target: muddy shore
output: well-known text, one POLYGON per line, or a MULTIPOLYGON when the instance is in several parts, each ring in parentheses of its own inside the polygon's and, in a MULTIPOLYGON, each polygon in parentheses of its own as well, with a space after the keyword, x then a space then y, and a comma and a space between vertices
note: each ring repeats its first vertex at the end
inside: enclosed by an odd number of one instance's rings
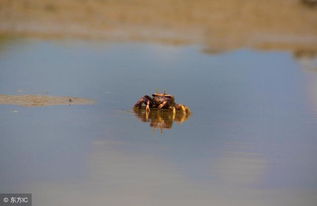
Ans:
POLYGON ((299 51, 310 52, 317 50, 317 11, 315 7, 311 8, 297 0, 269 0, 265 1, 255 0, 234 0, 212 1, 205 0, 191 1, 165 0, 158 1, 152 0, 117 1, 107 0, 69 0, 65 1, 57 0, 1 0, 0 5, 0 34, 12 36, 17 35, 47 38, 83 38, 104 39, 114 41, 147 41, 171 44, 202 44, 206 53, 215 53, 240 48, 251 48, 265 50, 282 50, 290 51, 295 53, 299 51))

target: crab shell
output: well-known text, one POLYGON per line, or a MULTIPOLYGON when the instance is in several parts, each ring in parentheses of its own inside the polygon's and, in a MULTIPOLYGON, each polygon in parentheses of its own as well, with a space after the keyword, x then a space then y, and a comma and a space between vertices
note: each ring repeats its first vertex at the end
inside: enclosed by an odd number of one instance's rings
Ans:
POLYGON ((168 102, 166 103, 170 106, 174 106, 175 104, 175 100, 174 96, 170 95, 171 94, 161 93, 156 93, 152 94, 153 99, 156 104, 158 104, 158 105, 163 103, 164 102, 168 102))

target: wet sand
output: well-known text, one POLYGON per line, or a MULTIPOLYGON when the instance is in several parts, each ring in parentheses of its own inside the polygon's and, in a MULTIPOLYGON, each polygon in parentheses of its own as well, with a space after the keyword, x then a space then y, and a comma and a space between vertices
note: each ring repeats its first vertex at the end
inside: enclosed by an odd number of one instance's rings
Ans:
POLYGON ((33 107, 45 106, 62 105, 76 105, 89 104, 93 104, 94 102, 93 100, 89 99, 73 97, 63 97, 53 96, 33 95, 0 95, 0 104, 15 105, 33 107))

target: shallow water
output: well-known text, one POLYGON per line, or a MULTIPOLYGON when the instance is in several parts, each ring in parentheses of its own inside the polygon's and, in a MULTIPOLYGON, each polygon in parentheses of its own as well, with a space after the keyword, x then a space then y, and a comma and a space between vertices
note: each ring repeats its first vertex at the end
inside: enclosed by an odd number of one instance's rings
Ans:
POLYGON ((314 206, 317 201, 317 90, 317 73, 307 69, 291 53, 272 51, 240 50, 214 55, 204 54, 198 46, 173 46, 145 43, 108 43, 100 41, 15 39, 0 46, 0 94, 22 95, 35 94, 88 98, 97 101, 94 105, 65 105, 42 107, 24 107, 13 105, 0 105, 0 129, 1 133, 0 156, 0 192, 33 192, 33 205, 91 205, 101 203, 108 205, 244 205, 297 205, 314 206), (158 89, 175 95, 177 102, 188 105, 192 111, 191 118, 180 124, 174 122, 173 128, 160 131, 142 122, 133 114, 131 106, 143 95, 153 93, 158 89))

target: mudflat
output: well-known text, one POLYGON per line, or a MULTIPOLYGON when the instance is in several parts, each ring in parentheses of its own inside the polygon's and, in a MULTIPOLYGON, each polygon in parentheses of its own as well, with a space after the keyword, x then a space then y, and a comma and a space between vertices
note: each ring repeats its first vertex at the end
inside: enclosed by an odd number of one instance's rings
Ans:
POLYGON ((15 105, 25 106, 32 107, 44 106, 63 105, 67 105, 88 104, 93 104, 94 102, 93 100, 89 99, 73 97, 65 97, 53 96, 33 95, 1 95, 0 93, 0 104, 15 105))

